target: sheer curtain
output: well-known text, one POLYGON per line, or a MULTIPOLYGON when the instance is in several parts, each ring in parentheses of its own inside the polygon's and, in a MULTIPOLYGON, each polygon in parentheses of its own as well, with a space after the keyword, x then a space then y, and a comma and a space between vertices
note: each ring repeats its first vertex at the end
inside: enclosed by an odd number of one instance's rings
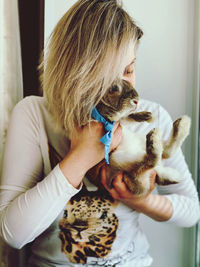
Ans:
MULTIPOLYGON (((21 55, 20 40, 19 25, 18 6, 18 0, 0 0, 0 172, 2 168, 2 161, 7 130, 10 114, 14 106, 23 96, 22 71, 21 55)), ((0 239, 0 267, 8 267, 13 266, 18 267, 18 252, 14 250, 9 247, 0 239)))

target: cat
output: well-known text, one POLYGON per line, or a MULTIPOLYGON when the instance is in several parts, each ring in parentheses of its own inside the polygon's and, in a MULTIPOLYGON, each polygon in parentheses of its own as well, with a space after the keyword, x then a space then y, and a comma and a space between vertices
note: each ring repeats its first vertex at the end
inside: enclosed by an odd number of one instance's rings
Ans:
MULTIPOLYGON (((152 113, 147 111, 136 112, 136 110, 139 99, 138 93, 129 82, 120 79, 113 83, 96 107, 99 113, 109 122, 115 121, 119 121, 122 127, 123 137, 121 142, 117 148, 109 154, 109 159, 110 163, 108 168, 106 182, 109 188, 112 188, 112 182, 118 172, 123 170, 123 180, 130 191, 134 194, 141 195, 145 195, 148 191, 150 187, 149 171, 153 168, 156 172, 156 183, 160 185, 165 185, 179 183, 182 179, 178 171, 172 168, 163 166, 163 160, 168 158, 175 154, 182 144, 189 133, 191 121, 189 117, 185 115, 174 121, 170 136, 168 140, 164 142, 162 139, 162 134, 160 129, 154 128, 145 136, 140 133, 135 133, 129 130, 126 126, 127 123, 142 122, 146 122, 151 123, 153 120, 152 113)), ((102 162, 91 169, 87 174, 87 178, 93 183, 101 187, 100 182, 100 174, 97 175, 102 164, 102 162)))

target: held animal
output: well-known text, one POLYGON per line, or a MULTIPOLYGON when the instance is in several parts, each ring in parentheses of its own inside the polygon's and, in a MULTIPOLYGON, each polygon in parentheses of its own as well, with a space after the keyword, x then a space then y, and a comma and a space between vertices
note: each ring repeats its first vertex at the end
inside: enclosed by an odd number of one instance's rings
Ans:
MULTIPOLYGON (((175 154, 186 138, 188 136, 190 127, 190 118, 185 115, 174 121, 170 136, 168 140, 163 142, 160 129, 154 128, 145 136, 140 133, 135 133, 131 131, 126 127, 127 123, 142 122, 152 122, 152 113, 146 111, 140 112, 136 112, 136 109, 139 97, 135 89, 127 81, 121 80, 117 80, 109 89, 105 95, 96 107, 99 113, 108 121, 120 121, 122 127, 123 137, 119 146, 109 154, 109 159, 110 163, 107 174, 107 184, 111 189, 113 180, 119 171, 123 171, 123 178, 126 185, 133 194, 143 195, 146 194, 150 187, 149 172, 153 167, 157 173, 156 178, 157 185, 165 185, 177 183, 182 180, 178 171, 172 168, 163 166, 163 160, 168 158, 175 154)), ((90 181, 99 186, 100 182, 100 175, 95 177, 93 174, 99 170, 97 165, 94 169, 88 172, 87 176, 90 181)))

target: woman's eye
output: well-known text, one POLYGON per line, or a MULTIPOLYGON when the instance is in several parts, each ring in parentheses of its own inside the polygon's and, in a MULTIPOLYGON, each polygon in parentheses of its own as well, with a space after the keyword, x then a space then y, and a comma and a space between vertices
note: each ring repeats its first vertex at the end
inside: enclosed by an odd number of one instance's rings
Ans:
POLYGON ((129 75, 134 73, 134 69, 125 69, 124 74, 125 75, 129 75))
POLYGON ((134 74, 135 66, 135 61, 132 62, 132 63, 125 68, 124 73, 123 75, 128 76, 134 74))

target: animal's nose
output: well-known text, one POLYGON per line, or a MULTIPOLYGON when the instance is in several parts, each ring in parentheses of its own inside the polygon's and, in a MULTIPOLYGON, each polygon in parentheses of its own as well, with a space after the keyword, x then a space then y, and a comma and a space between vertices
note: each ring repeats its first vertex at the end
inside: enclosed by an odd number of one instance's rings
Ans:
POLYGON ((130 100, 131 105, 137 105, 138 103, 138 101, 136 100, 130 100))

